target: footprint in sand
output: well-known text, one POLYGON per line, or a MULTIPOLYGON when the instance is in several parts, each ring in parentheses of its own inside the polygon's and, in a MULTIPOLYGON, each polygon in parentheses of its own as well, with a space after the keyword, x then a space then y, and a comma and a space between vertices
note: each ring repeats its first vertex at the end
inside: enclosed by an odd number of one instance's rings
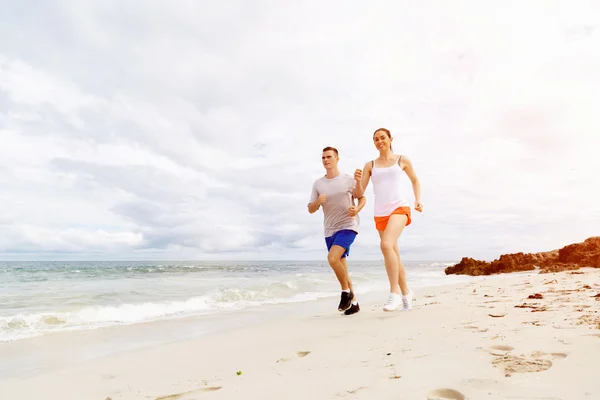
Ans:
POLYGON ((527 324, 535 326, 541 326, 545 325, 541 322, 536 320, 537 321, 525 321, 521 323, 527 325, 527 324))
POLYGON ((474 332, 483 333, 487 332, 488 330, 487 328, 483 329, 478 327, 478 326, 470 325, 468 325, 463 327, 465 329, 466 329, 474 331, 474 332))
POLYGON ((216 386, 212 387, 208 387, 189 391, 163 396, 158 397, 154 400, 178 400, 183 398, 184 396, 198 393, 203 392, 209 392, 216 391, 222 389, 222 387, 220 386, 216 386))
POLYGON ((567 354, 565 353, 550 353, 551 356, 555 358, 566 358, 567 356, 567 354))
POLYGON ((543 353, 536 352, 526 356, 516 356, 507 354, 496 358, 492 361, 492 364, 497 367, 502 368, 507 375, 514 373, 518 373, 539 372, 547 370, 553 365, 552 361, 542 358, 541 357, 543 353))
POLYGON ((494 345, 496 346, 492 346, 488 349, 490 353, 491 354, 495 356, 504 356, 511 352, 514 348, 510 346, 504 345, 494 345))
POLYGON ((427 396, 427 400, 464 400, 467 398, 463 394, 453 389, 444 388, 442 389, 437 389, 429 392, 427 396))
POLYGON ((531 353, 531 356, 537 358, 547 356, 551 356, 554 358, 565 358, 567 357, 567 353, 560 353, 556 352, 552 353, 547 353, 539 351, 534 351, 536 352, 531 353))
POLYGON ((552 326, 554 327, 552 328, 564 330, 568 330, 570 329, 572 330, 577 328, 576 326, 570 325, 560 325, 556 324, 552 326))
MULTIPOLYGON (((300 351, 296 352, 296 357, 300 358, 304 358, 305 357, 311 353, 310 351, 300 351)), ((289 357, 278 359, 276 363, 283 362, 291 361, 293 359, 289 357)))

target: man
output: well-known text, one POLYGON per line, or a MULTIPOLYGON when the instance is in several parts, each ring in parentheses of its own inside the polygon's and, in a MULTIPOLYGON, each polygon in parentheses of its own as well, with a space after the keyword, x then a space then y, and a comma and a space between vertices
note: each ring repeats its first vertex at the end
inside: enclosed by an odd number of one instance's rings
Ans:
POLYGON ((324 215, 324 232, 328 253, 328 261, 336 276, 341 286, 342 291, 338 310, 346 315, 350 315, 359 312, 360 308, 355 296, 349 275, 346 259, 349 254, 350 247, 358 233, 359 221, 358 213, 362 210, 366 202, 365 196, 358 197, 358 206, 354 205, 356 180, 349 175, 341 173, 338 168, 339 155, 337 149, 330 147, 325 147, 322 152, 322 162, 326 172, 325 176, 318 179, 313 183, 312 192, 308 206, 308 211, 312 214, 322 207, 324 215))

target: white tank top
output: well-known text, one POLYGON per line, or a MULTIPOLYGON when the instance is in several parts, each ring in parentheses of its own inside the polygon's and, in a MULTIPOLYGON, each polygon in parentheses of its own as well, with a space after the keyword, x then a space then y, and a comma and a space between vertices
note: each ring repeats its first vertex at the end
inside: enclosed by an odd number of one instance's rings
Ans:
POLYGON ((376 167, 374 161, 372 161, 372 167, 371 180, 373 184, 374 195, 374 216, 389 216, 396 208, 404 206, 410 206, 402 180, 404 177, 404 173, 399 164, 399 162, 402 156, 400 155, 395 164, 389 167, 376 167))

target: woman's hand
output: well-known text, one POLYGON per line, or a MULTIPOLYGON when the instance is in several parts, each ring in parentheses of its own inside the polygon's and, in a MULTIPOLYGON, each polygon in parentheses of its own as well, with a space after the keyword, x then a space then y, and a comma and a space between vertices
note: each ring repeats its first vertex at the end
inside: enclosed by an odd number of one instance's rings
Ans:
POLYGON ((422 212, 423 208, 423 206, 421 202, 417 201, 416 200, 414 209, 419 212, 422 212))

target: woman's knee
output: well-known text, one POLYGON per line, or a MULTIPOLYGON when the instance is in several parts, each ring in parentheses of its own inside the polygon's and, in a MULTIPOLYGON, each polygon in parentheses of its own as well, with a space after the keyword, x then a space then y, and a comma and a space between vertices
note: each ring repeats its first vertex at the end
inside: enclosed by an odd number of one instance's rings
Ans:
POLYGON ((394 241, 391 240, 386 238, 382 238, 380 243, 380 247, 382 251, 393 251, 394 249, 394 241))

